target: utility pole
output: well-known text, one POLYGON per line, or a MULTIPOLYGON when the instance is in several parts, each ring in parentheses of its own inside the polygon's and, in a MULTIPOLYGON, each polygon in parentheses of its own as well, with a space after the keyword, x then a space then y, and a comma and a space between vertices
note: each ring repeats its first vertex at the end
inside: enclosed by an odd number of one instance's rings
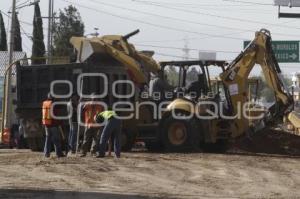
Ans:
POLYGON ((54 9, 54 0, 49 0, 48 17, 47 16, 48 20, 48 36, 47 45, 48 59, 47 63, 50 64, 52 61, 52 32, 54 31, 52 31, 54 20, 53 21, 54 9))
MULTIPOLYGON (((4 123, 4 129, 10 129, 11 125, 11 120, 10 122, 11 116, 11 111, 12 111, 10 107, 11 107, 11 76, 12 72, 10 68, 7 73, 6 81, 5 94, 5 103, 4 110, 5 114, 4 123)), ((9 52, 9 66, 13 61, 14 48, 15 30, 15 23, 16 17, 15 19, 16 13, 16 0, 13 0, 12 8, 11 27, 10 33, 9 52)))
POLYGON ((184 60, 189 60, 189 52, 190 52, 188 39, 187 36, 184 40, 184 48, 182 49, 184 53, 184 58, 183 56, 184 60))

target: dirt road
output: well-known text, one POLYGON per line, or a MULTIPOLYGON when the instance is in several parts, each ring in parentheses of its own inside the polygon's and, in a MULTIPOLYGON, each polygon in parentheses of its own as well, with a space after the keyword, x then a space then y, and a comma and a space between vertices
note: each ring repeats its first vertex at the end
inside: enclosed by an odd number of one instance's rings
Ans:
POLYGON ((103 198, 107 199, 128 198, 235 198, 255 198, 268 197, 281 198, 300 197, 300 161, 299 157, 275 156, 261 154, 257 155, 215 154, 200 153, 188 154, 156 154, 141 152, 124 153, 122 158, 118 160, 111 157, 103 159, 96 159, 91 157, 81 158, 77 157, 56 159, 57 158, 44 159, 41 153, 34 153, 27 150, 13 150, 1 149, 0 154, 0 198, 41 198, 52 199, 65 198, 69 199, 74 198, 95 199, 103 198))

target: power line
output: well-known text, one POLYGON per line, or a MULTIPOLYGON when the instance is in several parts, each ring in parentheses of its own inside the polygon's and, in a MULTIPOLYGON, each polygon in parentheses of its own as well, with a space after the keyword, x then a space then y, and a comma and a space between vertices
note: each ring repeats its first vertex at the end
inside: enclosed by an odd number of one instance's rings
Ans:
MULTIPOLYGON (((170 57, 183 59, 186 57, 182 56, 179 56, 171 54, 168 54, 155 52, 154 56, 155 55, 159 55, 167 57, 170 57)), ((198 60, 198 58, 191 58, 188 60, 198 60)))
MULTIPOLYGON (((163 5, 159 5, 151 3, 148 3, 144 1, 138 0, 134 0, 135 2, 158 7, 163 8, 169 9, 171 10, 175 10, 188 13, 193 13, 193 14, 209 16, 217 18, 220 18, 226 20, 230 20, 235 21, 252 23, 257 24, 261 24, 273 26, 284 28, 296 29, 300 30, 300 27, 295 27, 283 25, 276 24, 272 23, 268 23, 260 21, 245 19, 230 17, 228 17, 220 15, 208 13, 206 13, 195 11, 180 8, 176 8, 163 5)), ((202 8, 201 10, 203 10, 202 8)))
MULTIPOLYGON (((19 23, 21 23, 25 25, 33 27, 33 23, 32 23, 25 21, 19 20, 19 23)), ((1 13, 10 19, 11 19, 11 16, 0 10, 1 13)), ((48 29, 43 27, 44 30, 48 31, 48 29)))
MULTIPOLYGON (((254 3, 250 5, 244 4, 206 4, 188 3, 176 3, 164 2, 158 1, 160 2, 152 1, 139 0, 139 2, 152 3, 152 4, 161 5, 168 5, 172 7, 179 7, 177 6, 184 7, 198 8, 205 7, 210 7, 214 9, 214 10, 218 9, 222 9, 224 11, 228 11, 228 8, 224 9, 224 7, 231 7, 231 8, 235 7, 235 11, 237 11, 236 7, 237 9, 238 7, 238 11, 244 10, 245 11, 256 11, 257 14, 257 10, 267 12, 272 10, 265 10, 259 9, 261 8, 256 6, 259 5, 261 4, 254 3), (250 9, 244 8, 240 8, 245 6, 249 6, 248 7, 252 6, 250 9), (252 7, 256 5, 255 9, 252 7)), ((262 14, 269 14, 267 13, 259 13, 262 14)), ((136 0, 132 0, 134 1, 136 0)))
POLYGON ((212 37, 224 38, 236 40, 246 40, 245 38, 241 38, 225 36, 221 35, 216 35, 200 32, 194 31, 178 28, 173 27, 164 25, 158 24, 153 23, 127 17, 118 15, 113 13, 107 12, 107 11, 89 7, 85 6, 81 4, 75 3, 68 0, 62 0, 62 1, 73 4, 80 7, 95 11, 96 12, 112 16, 125 20, 132 21, 148 25, 159 28, 176 31, 179 32, 183 32, 187 33, 200 35, 204 35, 212 37))
MULTIPOLYGON (((149 12, 128 8, 116 5, 94 0, 89 0, 97 4, 99 4, 107 6, 124 10, 127 10, 133 12, 140 13, 148 15, 153 16, 170 19, 173 20, 180 21, 188 23, 200 25, 205 26, 207 26, 221 28, 233 30, 236 30, 248 32, 255 32, 255 30, 247 29, 236 28, 225 26, 212 24, 210 23, 200 23, 202 22, 188 20, 181 18, 172 17, 168 16, 164 16, 162 15, 149 12)), ((287 34, 272 32, 272 34, 275 34, 284 36, 295 37, 299 37, 299 35, 287 34)), ((231 33, 227 35, 233 35, 231 33)), ((240 33, 245 33, 243 32, 242 32, 240 33)), ((237 33, 232 33, 235 34, 237 33)))
POLYGON ((258 5, 268 6, 272 5, 272 6, 275 4, 266 3, 252 2, 247 1, 235 0, 224 0, 222 1, 233 2, 245 4, 258 5))
MULTIPOLYGON (((158 43, 167 42, 177 42, 184 41, 184 39, 180 38, 180 39, 164 40, 154 40, 142 41, 138 41, 139 44, 147 43, 152 42, 150 43, 160 42, 158 43)), ((191 38, 188 38, 188 40, 196 40, 203 39, 203 37, 199 38, 200 37, 195 37, 191 38)), ((296 19, 291 20, 283 23, 289 23, 294 22, 299 20, 296 19)))
MULTIPOLYGON (((19 7, 24 5, 30 2, 30 0, 25 0, 24 2, 17 5, 16 7, 19 7)), ((19 2, 18 0, 17 4, 19 2)))
MULTIPOLYGON (((234 11, 235 13, 248 14, 253 13, 257 14, 259 12, 260 15, 272 15, 278 11, 273 9, 275 8, 267 9, 251 8, 247 8, 231 7, 224 9, 224 7, 220 7, 220 6, 215 7, 197 6, 183 6, 169 5, 169 7, 174 7, 174 8, 178 7, 183 8, 181 7, 193 9, 198 9, 196 10, 203 8, 206 10, 217 11, 226 12, 230 12, 234 11)), ((161 5, 161 4, 155 4, 157 5, 161 5)))
POLYGON ((233 7, 237 6, 241 7, 242 6, 252 6, 250 5, 244 5, 228 4, 224 5, 216 4, 208 4, 192 3, 177 3, 162 1, 144 1, 147 2, 162 4, 174 5, 178 6, 176 5, 181 6, 201 6, 214 7, 223 6, 221 7, 226 6, 235 6, 233 7))
MULTIPOLYGON (((135 46, 153 47, 154 48, 170 49, 179 50, 183 50, 184 48, 177 47, 167 46, 151 45, 135 44, 135 46)), ((200 52, 205 52, 209 51, 218 52, 225 53, 234 54, 239 53, 241 52, 235 51, 226 51, 222 50, 224 51, 220 50, 204 50, 192 48, 188 48, 188 50, 200 52)))
MULTIPOLYGON (((41 42, 41 40, 34 39, 32 35, 31 37, 28 33, 25 32, 24 28, 20 25, 21 34, 25 35, 28 39, 32 42, 36 41, 41 42)), ((30 52, 32 49, 27 47, 27 48, 30 52)), ((41 50, 45 51, 47 49, 38 49, 41 50)))
POLYGON ((25 35, 32 43, 34 40, 32 36, 31 36, 27 33, 26 32, 22 26, 20 25, 21 34, 25 35))
MULTIPOLYGON (((209 26, 213 27, 229 29, 234 30, 243 30, 238 28, 233 28, 225 26, 221 26, 207 23, 201 23, 196 21, 186 20, 185 19, 172 17, 166 16, 161 15, 149 12, 142 11, 140 10, 132 9, 115 5, 113 4, 106 3, 93 0, 89 0, 97 4, 107 5, 105 6, 107 6, 121 9, 144 14, 158 17, 165 18, 173 20, 185 22, 195 24, 206 26, 209 26)), ((242 31, 250 31, 245 29, 242 31)), ((297 35, 292 35, 295 36, 299 36, 297 35)))
MULTIPOLYGON (((224 6, 224 5, 216 4, 206 4, 190 3, 177 3, 162 1, 158 1, 142 0, 138 0, 138 1, 148 3, 166 4, 171 5, 179 5, 183 6, 185 5, 189 5, 196 6, 194 5, 205 6, 224 6)), ((226 7, 227 6, 243 6, 260 5, 274 5, 272 4, 260 3, 256 2, 240 1, 233 0, 230 2, 234 2, 241 3, 241 5, 231 4, 225 4, 226 7), (244 4, 248 4, 249 5, 244 5, 244 4)), ((229 0, 222 0, 225 1, 231 1, 229 0)), ((137 0, 134 0, 132 1, 136 1, 137 0)))

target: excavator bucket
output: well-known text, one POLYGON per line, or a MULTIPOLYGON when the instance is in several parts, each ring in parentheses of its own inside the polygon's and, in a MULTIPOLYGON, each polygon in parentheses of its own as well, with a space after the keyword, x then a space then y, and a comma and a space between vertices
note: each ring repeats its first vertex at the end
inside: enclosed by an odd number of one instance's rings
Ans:
POLYGON ((160 67, 155 60, 154 60, 149 52, 137 51, 134 46, 127 41, 131 36, 138 33, 138 30, 135 31, 124 36, 118 35, 107 35, 100 37, 87 38, 83 37, 72 37, 70 40, 71 43, 78 52, 78 61, 83 62, 87 60, 91 55, 95 54, 98 56, 109 56, 123 64, 132 80, 133 81, 138 84, 143 84, 148 82, 149 73, 157 73, 160 67))
POLYGON ((297 111, 292 111, 292 112, 288 114, 288 121, 290 122, 294 129, 293 129, 295 133, 295 134, 300 135, 300 117, 299 113, 295 112, 297 111))

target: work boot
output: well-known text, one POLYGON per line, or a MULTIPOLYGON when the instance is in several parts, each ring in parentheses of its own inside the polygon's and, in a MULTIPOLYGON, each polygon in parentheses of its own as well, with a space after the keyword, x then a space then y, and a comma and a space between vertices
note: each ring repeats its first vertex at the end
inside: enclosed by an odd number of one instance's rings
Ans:
POLYGON ((95 151, 91 151, 91 155, 92 157, 97 156, 97 153, 95 151))
POLYGON ((67 157, 63 154, 59 154, 61 155, 57 155, 57 158, 67 157))
POLYGON ((75 156, 76 152, 70 151, 69 151, 67 155, 67 157, 70 157, 75 156))
POLYGON ((87 154, 85 153, 83 153, 79 156, 82 157, 86 157, 87 154))
POLYGON ((101 153, 96 153, 98 154, 94 157, 99 158, 104 158, 105 156, 105 154, 101 153))

